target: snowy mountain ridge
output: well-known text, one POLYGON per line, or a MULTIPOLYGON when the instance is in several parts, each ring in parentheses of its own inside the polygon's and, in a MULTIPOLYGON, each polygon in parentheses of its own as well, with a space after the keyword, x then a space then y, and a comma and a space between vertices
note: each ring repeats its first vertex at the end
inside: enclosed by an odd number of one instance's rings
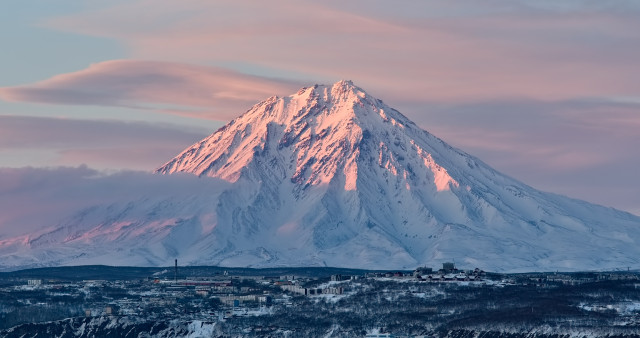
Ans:
MULTIPOLYGON (((188 148, 157 170, 160 174, 191 173, 205 181, 213 177, 230 183, 222 188, 188 197, 189 201, 148 199, 93 208, 54 227, 58 232, 82 234, 100 224, 92 237, 52 236, 45 246, 38 246, 38 255, 10 253, 16 265, 26 256, 32 264, 39 262, 74 263, 135 261, 145 265, 167 265, 175 257, 188 264, 265 267, 274 266, 330 266, 384 269, 409 268, 454 260, 462 267, 477 267, 494 271, 581 270, 639 266, 640 218, 631 214, 536 190, 494 170, 478 159, 450 146, 417 126, 403 115, 347 80, 332 85, 307 87, 288 97, 272 97, 258 104, 208 137, 188 148)), ((26 241, 25 248, 34 245, 26 241)))

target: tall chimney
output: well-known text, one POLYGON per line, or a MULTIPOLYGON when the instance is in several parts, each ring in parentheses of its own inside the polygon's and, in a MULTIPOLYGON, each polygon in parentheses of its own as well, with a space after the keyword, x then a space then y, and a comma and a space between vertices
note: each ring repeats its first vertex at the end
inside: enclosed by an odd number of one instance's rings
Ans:
POLYGON ((177 272, 178 270, 177 259, 175 259, 175 263, 174 278, 175 282, 177 282, 177 272))

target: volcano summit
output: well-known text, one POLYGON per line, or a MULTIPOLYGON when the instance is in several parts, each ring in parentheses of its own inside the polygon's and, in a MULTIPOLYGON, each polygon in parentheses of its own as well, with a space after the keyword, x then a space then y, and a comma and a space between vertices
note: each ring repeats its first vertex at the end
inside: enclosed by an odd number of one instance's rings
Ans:
POLYGON ((188 148, 156 171, 161 174, 188 173, 199 176, 203 183, 217 179, 227 182, 214 190, 200 189, 187 199, 177 196, 167 200, 143 199, 85 210, 35 239, 24 240, 20 250, 0 252, 18 266, 26 256, 29 264, 110 264, 167 265, 176 257, 186 264, 256 267, 293 266, 327 266, 381 269, 411 268, 454 260, 460 265, 494 271, 535 271, 609 269, 624 267, 640 267, 640 216, 537 190, 494 170, 478 159, 454 148, 417 126, 403 115, 347 80, 329 86, 320 85, 304 88, 289 97, 272 97, 258 104, 208 137, 188 148))

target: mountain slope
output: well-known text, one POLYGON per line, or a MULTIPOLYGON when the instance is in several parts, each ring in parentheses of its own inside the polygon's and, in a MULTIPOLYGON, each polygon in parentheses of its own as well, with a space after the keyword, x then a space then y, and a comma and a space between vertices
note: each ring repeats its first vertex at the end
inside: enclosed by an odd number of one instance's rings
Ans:
POLYGON ((185 263, 233 266, 293 266, 316 265, 368 268, 410 268, 453 260, 465 268, 478 267, 495 271, 573 270, 639 267, 640 218, 627 213, 539 191, 495 171, 478 159, 452 147, 417 126, 401 114, 348 81, 341 81, 331 86, 312 86, 286 98, 272 97, 258 104, 208 137, 190 147, 156 171, 162 174, 184 172, 201 176, 203 183, 211 178, 223 179, 231 184, 189 196, 124 201, 87 210, 57 225, 44 234, 45 242, 26 239, 15 249, 0 251, 16 265, 28 257, 30 264, 134 262, 145 265, 169 264, 175 256, 185 263), (92 235, 78 237, 54 234, 84 234, 93 231, 92 235))
MULTIPOLYGON (((189 148, 159 169, 160 173, 187 172, 202 176, 216 177, 235 182, 244 188, 227 191, 218 208, 219 220, 231 225, 223 236, 239 243, 242 238, 259 238, 270 245, 260 254, 268 257, 258 264, 309 264, 346 265, 349 260, 360 267, 407 267, 436 260, 456 259, 474 266, 513 269, 565 269, 636 265, 638 261, 627 248, 638 240, 640 220, 633 215, 538 191, 495 171, 477 159, 454 148, 418 127, 401 114, 346 80, 330 86, 316 86, 302 89, 297 94, 283 98, 272 97, 256 106, 209 137, 189 148), (610 257, 603 257, 602 251, 607 251, 610 257)), ((248 240, 249 245, 232 244, 233 250, 251 251, 255 241, 248 240)), ((242 264, 229 257, 227 264, 242 264)))

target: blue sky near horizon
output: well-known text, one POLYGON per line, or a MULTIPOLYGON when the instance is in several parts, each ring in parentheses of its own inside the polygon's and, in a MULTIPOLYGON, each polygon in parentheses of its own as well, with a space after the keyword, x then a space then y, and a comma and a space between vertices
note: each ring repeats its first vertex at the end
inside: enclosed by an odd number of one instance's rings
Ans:
POLYGON ((107 170, 121 169, 152 170, 167 159, 268 96, 292 94, 301 86, 347 79, 396 108, 437 137, 478 157, 499 170, 534 187, 640 214, 640 185, 636 169, 640 162, 640 41, 640 4, 632 1, 602 2, 582 0, 562 1, 463 1, 452 3, 407 0, 392 4, 385 1, 322 2, 277 0, 273 2, 144 0, 95 2, 29 0, 6 2, 0 12, 0 167, 81 165, 107 170), (79 127, 105 130, 89 142, 79 127))
POLYGON ((3 3, 0 13, 0 41, 3 41, 3 51, 0 55, 0 86, 10 86, 30 83, 60 74, 74 71, 86 67, 91 63, 126 57, 126 49, 123 45, 112 39, 92 37, 79 33, 66 32, 45 27, 48 18, 82 12, 87 9, 87 4, 83 2, 65 0, 57 1, 11 1, 3 3))

